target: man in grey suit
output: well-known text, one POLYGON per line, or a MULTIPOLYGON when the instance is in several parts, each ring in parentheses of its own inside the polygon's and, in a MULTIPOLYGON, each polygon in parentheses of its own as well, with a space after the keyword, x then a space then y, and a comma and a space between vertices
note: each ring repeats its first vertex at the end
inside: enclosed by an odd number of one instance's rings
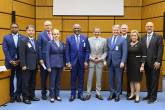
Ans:
POLYGON ((106 65, 106 63, 105 59, 107 55, 107 44, 106 39, 105 39, 100 36, 101 32, 100 33, 100 28, 97 28, 97 26, 94 30, 94 36, 89 38, 88 40, 90 45, 90 52, 89 71, 88 76, 87 89, 87 93, 86 100, 89 100, 91 96, 92 81, 93 79, 94 69, 96 72, 96 98, 100 99, 98 100, 103 100, 103 98, 100 93, 101 89, 101 85, 102 71, 104 65, 106 65))

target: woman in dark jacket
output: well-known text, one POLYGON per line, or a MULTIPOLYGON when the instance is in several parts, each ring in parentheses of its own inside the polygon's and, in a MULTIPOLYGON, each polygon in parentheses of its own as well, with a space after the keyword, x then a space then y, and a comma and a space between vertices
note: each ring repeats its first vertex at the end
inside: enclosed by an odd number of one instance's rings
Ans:
POLYGON ((48 70, 49 73, 50 71, 50 90, 49 88, 50 94, 50 102, 52 102, 52 104, 55 100, 56 99, 57 101, 61 101, 62 100, 59 95, 60 88, 60 84, 61 74, 65 64, 65 47, 64 43, 60 41, 60 34, 59 30, 55 29, 54 28, 52 32, 53 38, 53 40, 49 41, 47 45, 46 61, 46 65, 48 70))

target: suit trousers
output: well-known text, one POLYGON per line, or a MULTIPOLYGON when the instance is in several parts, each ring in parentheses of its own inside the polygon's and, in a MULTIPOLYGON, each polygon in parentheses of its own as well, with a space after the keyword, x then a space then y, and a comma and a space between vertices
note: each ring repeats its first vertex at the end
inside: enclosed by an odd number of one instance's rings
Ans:
POLYGON ((61 83, 60 84, 61 78, 62 68, 57 68, 53 67, 55 68, 51 68, 50 79, 50 86, 49 91, 50 95, 49 93, 50 97, 54 97, 57 96, 55 97, 59 96, 60 87, 61 83))
POLYGON ((121 85, 122 81, 122 68, 120 68, 120 65, 115 66, 112 64, 110 64, 110 66, 109 70, 110 68, 109 73, 109 84, 110 88, 109 86, 110 90, 110 93, 115 94, 117 96, 119 96, 121 92, 122 83, 121 85))
POLYGON ((32 70, 26 69, 28 70, 23 71, 22 78, 22 94, 24 99, 29 99, 30 97, 34 97, 35 95, 35 84, 36 74, 36 70, 32 70))
POLYGON ((71 74, 71 96, 76 96, 76 85, 78 81, 78 96, 82 96, 83 95, 83 91, 84 77, 84 65, 81 65, 79 61, 78 59, 75 65, 72 65, 71 74))
POLYGON ((10 96, 12 97, 16 96, 20 96, 22 92, 22 88, 21 90, 22 86, 22 74, 21 67, 19 66, 15 66, 17 67, 12 67, 11 69, 10 84, 10 96), (15 88, 14 87, 14 78, 16 74, 16 80, 17 84, 16 82, 17 88, 16 86, 16 90, 14 93, 15 88))
POLYGON ((159 81, 160 71, 160 69, 156 70, 152 67, 150 67, 146 62, 145 67, 145 69, 146 81, 148 97, 155 99, 157 99, 157 93, 159 81))
POLYGON ((40 66, 40 70, 41 84, 41 93, 44 97, 47 93, 47 81, 49 72, 46 70, 44 70, 44 68, 40 66))
MULTIPOLYGON (((94 66, 91 66, 89 63, 89 71, 88 75, 87 88, 87 93, 90 95, 91 92, 93 79, 94 71, 96 72, 96 94, 98 95, 102 95, 100 94, 101 88, 101 83, 102 75, 103 63, 101 62, 97 64, 94 64, 94 66)), ((92 63, 94 63, 93 61, 92 63)))

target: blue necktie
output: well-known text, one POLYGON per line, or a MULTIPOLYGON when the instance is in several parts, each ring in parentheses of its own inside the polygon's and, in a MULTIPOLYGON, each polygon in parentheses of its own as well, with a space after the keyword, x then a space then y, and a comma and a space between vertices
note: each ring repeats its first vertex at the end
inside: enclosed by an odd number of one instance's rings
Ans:
POLYGON ((33 39, 31 39, 31 43, 35 51, 35 43, 33 39))
POLYGON ((116 35, 113 39, 112 44, 111 42, 111 47, 114 48, 116 39, 117 38, 116 35))
POLYGON ((80 41, 79 36, 76 36, 77 41, 76 39, 77 49, 79 49, 79 43, 80 41))

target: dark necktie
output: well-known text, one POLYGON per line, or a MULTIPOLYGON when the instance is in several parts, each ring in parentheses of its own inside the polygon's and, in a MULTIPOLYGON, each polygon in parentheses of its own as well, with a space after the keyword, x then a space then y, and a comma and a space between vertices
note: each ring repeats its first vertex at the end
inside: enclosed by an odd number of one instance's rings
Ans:
POLYGON ((113 39, 112 44, 111 42, 111 47, 114 48, 116 42, 115 42, 117 37, 115 36, 113 39))

